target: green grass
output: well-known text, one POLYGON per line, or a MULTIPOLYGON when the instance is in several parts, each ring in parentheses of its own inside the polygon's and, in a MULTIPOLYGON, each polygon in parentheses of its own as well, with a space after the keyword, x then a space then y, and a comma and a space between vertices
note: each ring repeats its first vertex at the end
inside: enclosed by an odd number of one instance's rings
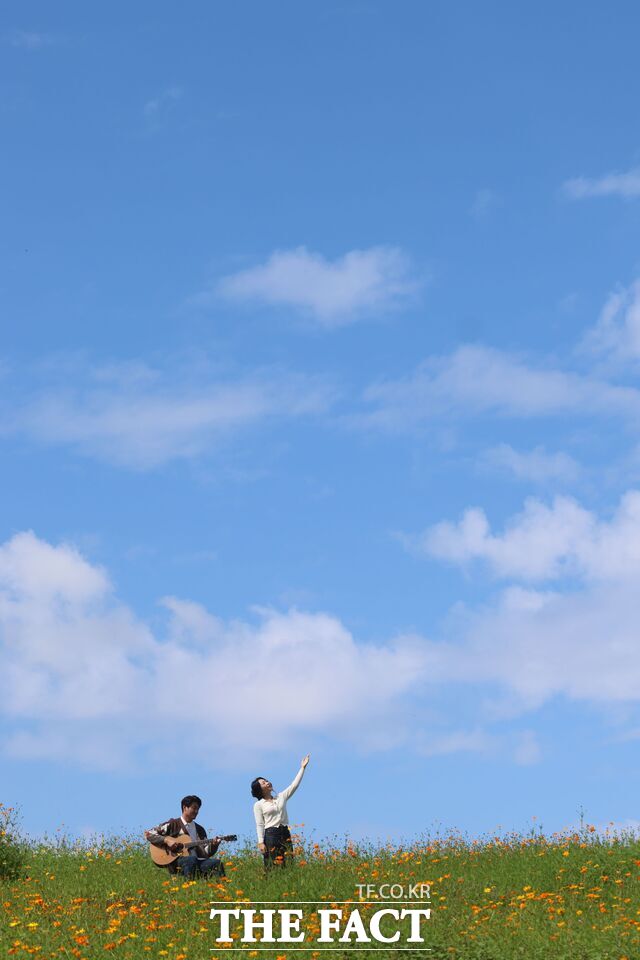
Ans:
MULTIPOLYGON (((250 944, 235 952, 214 948, 216 931, 209 919, 210 900, 272 900, 293 906, 300 900, 326 902, 357 899, 357 883, 431 883, 432 918, 426 925, 425 939, 432 952, 396 953, 399 958, 494 960, 566 958, 570 960, 640 959, 640 843, 630 835, 604 839, 587 831, 569 838, 517 837, 473 843, 458 839, 421 841, 406 849, 330 846, 299 849, 296 864, 265 876, 255 849, 227 846, 227 880, 186 882, 153 866, 145 849, 136 842, 104 841, 91 847, 62 843, 26 844, 21 849, 23 877, 1 881, 3 956, 74 957, 90 960, 107 957, 185 959, 213 957, 308 958, 314 953, 288 952, 286 944, 268 953, 255 953, 250 944)), ((351 950, 343 943, 317 957, 347 957, 351 950)), ((374 953, 373 948, 353 955, 366 960, 374 953)), ((305 922, 312 920, 314 907, 306 907, 305 922)), ((376 907, 362 907, 363 916, 376 907)), ((395 951, 382 947, 385 956, 395 951)))

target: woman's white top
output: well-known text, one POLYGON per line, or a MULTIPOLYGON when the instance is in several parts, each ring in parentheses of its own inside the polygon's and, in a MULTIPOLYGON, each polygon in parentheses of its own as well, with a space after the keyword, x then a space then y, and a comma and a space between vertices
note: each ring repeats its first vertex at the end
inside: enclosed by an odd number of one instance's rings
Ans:
POLYGON ((288 819, 286 803, 297 789, 302 779, 305 769, 301 767, 291 784, 272 799, 261 799, 256 801, 254 805, 254 813, 257 831, 258 843, 264 843, 265 828, 288 825, 288 819))

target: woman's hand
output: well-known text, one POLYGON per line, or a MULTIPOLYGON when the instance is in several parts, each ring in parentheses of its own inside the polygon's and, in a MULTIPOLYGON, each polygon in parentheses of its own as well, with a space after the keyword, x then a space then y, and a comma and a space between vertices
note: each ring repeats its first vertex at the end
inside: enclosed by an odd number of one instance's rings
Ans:
POLYGON ((301 764, 301 769, 305 769, 309 762, 310 756, 309 754, 302 759, 301 764))
POLYGON ((260 851, 263 855, 267 853, 267 848, 265 844, 263 843, 258 843, 258 847, 260 851))

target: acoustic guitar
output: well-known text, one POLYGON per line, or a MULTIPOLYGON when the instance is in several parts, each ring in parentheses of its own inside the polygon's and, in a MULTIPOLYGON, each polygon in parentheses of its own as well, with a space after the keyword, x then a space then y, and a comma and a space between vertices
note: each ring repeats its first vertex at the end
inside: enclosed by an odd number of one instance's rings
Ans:
POLYGON ((194 848, 204 846, 208 843, 216 839, 222 842, 229 842, 238 840, 237 835, 232 835, 218 836, 197 841, 193 841, 188 834, 182 833, 178 837, 172 838, 167 836, 166 840, 173 845, 177 845, 176 849, 171 850, 149 843, 149 851, 152 859, 155 864, 162 867, 168 866, 181 856, 188 856, 194 848))

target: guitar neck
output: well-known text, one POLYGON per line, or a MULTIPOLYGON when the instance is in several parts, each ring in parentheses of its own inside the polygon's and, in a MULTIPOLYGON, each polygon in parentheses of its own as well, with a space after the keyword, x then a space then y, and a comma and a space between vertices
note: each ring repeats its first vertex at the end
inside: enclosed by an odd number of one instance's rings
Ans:
POLYGON ((187 844, 184 844, 185 848, 190 849, 199 846, 214 842, 217 838, 220 842, 237 840, 237 835, 226 835, 224 836, 205 838, 197 841, 193 841, 187 844))

